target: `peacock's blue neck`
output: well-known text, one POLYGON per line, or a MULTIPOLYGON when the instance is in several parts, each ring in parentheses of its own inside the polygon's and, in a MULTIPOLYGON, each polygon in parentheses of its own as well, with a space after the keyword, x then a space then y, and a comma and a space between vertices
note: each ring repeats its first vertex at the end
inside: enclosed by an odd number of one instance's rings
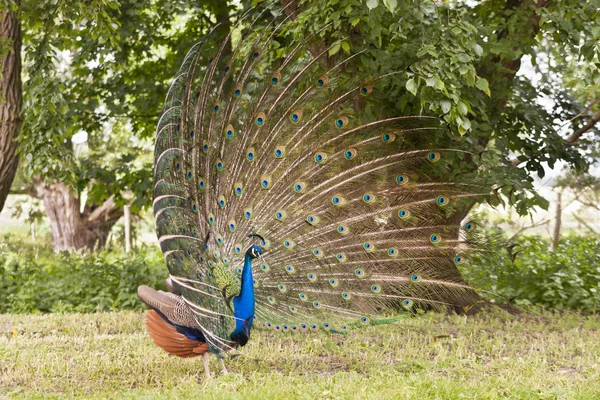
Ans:
POLYGON ((244 259, 244 264, 242 273, 240 294, 233 299, 234 311, 234 315, 236 319, 236 325, 235 329, 230 336, 231 339, 239 343, 243 346, 247 341, 249 337, 255 310, 255 302, 254 285, 252 273, 252 259, 247 252, 244 259))

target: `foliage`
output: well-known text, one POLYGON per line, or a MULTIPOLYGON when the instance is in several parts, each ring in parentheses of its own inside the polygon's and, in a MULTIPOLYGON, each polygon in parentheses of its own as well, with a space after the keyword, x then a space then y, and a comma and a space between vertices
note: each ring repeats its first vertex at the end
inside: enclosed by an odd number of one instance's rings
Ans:
MULTIPOLYGON (((531 173, 544 174, 543 161, 553 166, 560 158, 583 170, 592 159, 586 149, 594 144, 592 137, 579 141, 580 150, 567 145, 562 136, 582 126, 588 113, 598 112, 599 104, 594 102, 600 77, 598 67, 600 14, 597 0, 559 1, 520 1, 434 2, 427 0, 306 0, 299 2, 304 12, 287 28, 297 40, 323 27, 318 33, 333 62, 340 52, 367 50, 358 60, 359 68, 380 73, 395 72, 387 93, 388 105, 405 114, 428 114, 444 118, 452 134, 481 155, 485 179, 523 215, 533 206, 547 207, 547 202, 534 192, 531 173), (539 83, 516 73, 526 55, 541 76, 539 83), (507 164, 515 154, 527 161, 526 168, 516 169, 507 164), (552 110, 542 104, 543 97, 554 102, 552 110)), ((20 9, 24 33, 25 121, 19 141, 27 175, 40 174, 48 180, 66 181, 80 192, 89 191, 89 200, 98 204, 113 194, 118 206, 131 199, 134 212, 150 204, 148 193, 151 179, 150 140, 168 84, 190 46, 221 21, 220 30, 229 31, 230 21, 241 13, 239 1, 211 1, 105 0, 22 0, 20 9), (91 156, 78 161, 70 139, 80 131, 87 132, 91 156)), ((261 1, 242 1, 244 9, 261 1)), ((291 43, 281 43, 281 53, 288 51, 291 43)), ((4 0, 4 7, 16 7, 12 1, 4 0)))
POLYGON ((131 256, 118 252, 102 252, 81 256, 74 253, 63 252, 55 256, 50 249, 37 253, 20 243, 13 243, 7 237, 0 245, 0 313, 77 312, 107 311, 118 309, 142 309, 143 305, 137 297, 137 285, 144 284, 161 287, 166 274, 162 257, 154 249, 144 248, 131 256))
MULTIPOLYGON (((582 125, 585 119, 570 119, 595 100, 600 72, 597 65, 600 55, 598 23, 600 19, 598 1, 547 2, 543 1, 510 1, 444 2, 396 0, 304 0, 305 12, 299 16, 292 31, 298 37, 302 37, 308 29, 314 32, 322 26, 328 26, 319 32, 325 46, 333 46, 329 52, 330 56, 340 52, 368 50, 358 59, 363 68, 381 73, 395 72, 388 91, 389 105, 407 114, 419 113, 439 116, 446 120, 454 135, 473 146, 473 151, 481 155, 485 177, 501 196, 493 202, 508 201, 523 216, 533 206, 547 207, 549 203, 534 192, 532 173, 544 176, 544 161, 552 168, 559 159, 565 160, 572 166, 583 169, 594 159, 587 150, 595 141, 590 137, 580 141, 578 150, 569 146, 562 135, 570 133, 582 125), (540 82, 517 73, 523 58, 528 58, 536 69, 540 82), (525 168, 513 168, 510 160, 518 154, 526 161, 525 168), (549 110, 546 105, 549 101, 556 105, 549 110)), ((599 104, 591 104, 588 111, 597 113, 599 104)))
POLYGON ((516 246, 509 251, 503 247, 506 241, 491 238, 494 250, 494 257, 483 265, 475 262, 465 267, 463 271, 468 282, 477 288, 482 289, 498 301, 509 300, 516 305, 541 305, 548 308, 575 309, 591 312, 597 312, 600 306, 600 236, 581 236, 571 235, 562 238, 555 250, 550 250, 550 239, 539 236, 520 236, 515 241, 516 246), (516 256, 513 264, 511 254, 516 256))
POLYGON ((152 171, 151 140, 168 85, 178 68, 187 50, 209 29, 216 25, 212 15, 227 14, 229 6, 226 2, 206 1, 200 3, 181 0, 167 3, 155 0, 95 0, 91 1, 51 0, 23 0, 20 7, 24 47, 24 126, 19 139, 25 176, 38 175, 51 182, 59 181, 71 186, 79 192, 88 192, 88 200, 93 204, 100 204, 113 195, 118 207, 129 201, 134 213, 148 205, 152 171), (78 155, 72 141, 74 136, 86 133, 89 152, 78 155))
POLYGON ((355 399, 366 400, 397 399, 401 400, 446 399, 597 400, 600 392, 600 317, 567 313, 538 312, 531 315, 510 316, 502 312, 471 317, 428 314, 405 319, 395 325, 370 327, 344 336, 322 332, 306 334, 284 334, 257 329, 243 352, 246 356, 224 359, 230 374, 222 374, 217 359, 211 356, 210 365, 215 378, 205 381, 201 360, 171 357, 153 344, 145 329, 143 314, 136 312, 67 315, 0 315, 0 397, 27 399, 53 398, 120 399, 280 399, 355 399))

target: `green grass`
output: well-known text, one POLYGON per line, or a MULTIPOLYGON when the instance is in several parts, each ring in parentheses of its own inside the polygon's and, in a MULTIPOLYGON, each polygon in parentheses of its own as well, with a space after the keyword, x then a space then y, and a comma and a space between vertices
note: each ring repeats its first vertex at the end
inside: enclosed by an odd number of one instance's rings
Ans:
POLYGON ((556 314, 543 312, 532 315, 510 316, 498 310, 493 316, 462 317, 433 314, 406 319, 394 325, 364 328, 347 336, 324 334, 279 334, 263 331, 254 331, 250 343, 244 349, 246 356, 226 361, 230 374, 218 374, 219 366, 213 356, 212 369, 217 376, 208 381, 204 379, 201 360, 172 358, 153 345, 143 326, 144 314, 133 312, 88 314, 0 315, 0 397, 33 398, 185 398, 230 399, 502 399, 600 399, 600 317, 570 313, 556 314))

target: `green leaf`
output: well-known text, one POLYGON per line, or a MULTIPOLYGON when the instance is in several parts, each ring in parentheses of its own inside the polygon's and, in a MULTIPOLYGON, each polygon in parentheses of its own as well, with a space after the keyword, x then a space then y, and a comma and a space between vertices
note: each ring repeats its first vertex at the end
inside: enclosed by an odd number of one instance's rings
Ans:
POLYGON ((450 111, 451 107, 451 102, 447 100, 444 100, 440 102, 440 103, 442 110, 444 113, 448 113, 450 111))
POLYGON ((489 96, 487 97, 491 97, 491 94, 489 89, 489 85, 488 81, 484 78, 478 78, 475 85, 477 88, 481 90, 489 96))
POLYGON ((460 114, 462 115, 466 115, 468 112, 468 107, 466 103, 462 100, 460 100, 457 104, 457 108, 460 114))
POLYGON ((384 4, 389 11, 393 13, 394 13, 397 6, 397 0, 384 0, 384 4))
POLYGON ((414 79, 412 78, 410 78, 406 83, 406 89, 411 93, 416 96, 417 90, 417 85, 414 79))
POLYGON ((378 0, 367 0, 367 2, 366 4, 369 10, 371 10, 375 8, 379 5, 378 0))
POLYGON ((351 24, 353 27, 357 25, 360 21, 360 18, 359 17, 355 18, 354 20, 352 20, 351 24))
POLYGON ((350 45, 346 42, 342 42, 341 45, 342 49, 347 53, 351 52, 350 51, 350 45))
POLYGON ((328 54, 330 55, 328 56, 332 56, 338 53, 341 47, 341 45, 339 42, 332 47, 330 49, 328 54))

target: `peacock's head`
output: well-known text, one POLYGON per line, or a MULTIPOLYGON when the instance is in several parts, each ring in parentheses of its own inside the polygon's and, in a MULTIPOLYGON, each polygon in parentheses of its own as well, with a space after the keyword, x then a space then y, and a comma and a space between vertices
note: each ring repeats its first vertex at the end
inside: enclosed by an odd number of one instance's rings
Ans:
POLYGON ((255 245, 253 245, 247 250, 246 254, 253 260, 262 256, 262 250, 259 246, 255 245))
MULTIPOLYGON (((261 257, 263 253, 263 249, 254 243, 247 251, 246 253, 252 260, 261 257)), ((253 233, 247 236, 250 237, 256 237, 260 239, 263 244, 265 243, 265 239, 261 236, 258 234, 253 233)))

